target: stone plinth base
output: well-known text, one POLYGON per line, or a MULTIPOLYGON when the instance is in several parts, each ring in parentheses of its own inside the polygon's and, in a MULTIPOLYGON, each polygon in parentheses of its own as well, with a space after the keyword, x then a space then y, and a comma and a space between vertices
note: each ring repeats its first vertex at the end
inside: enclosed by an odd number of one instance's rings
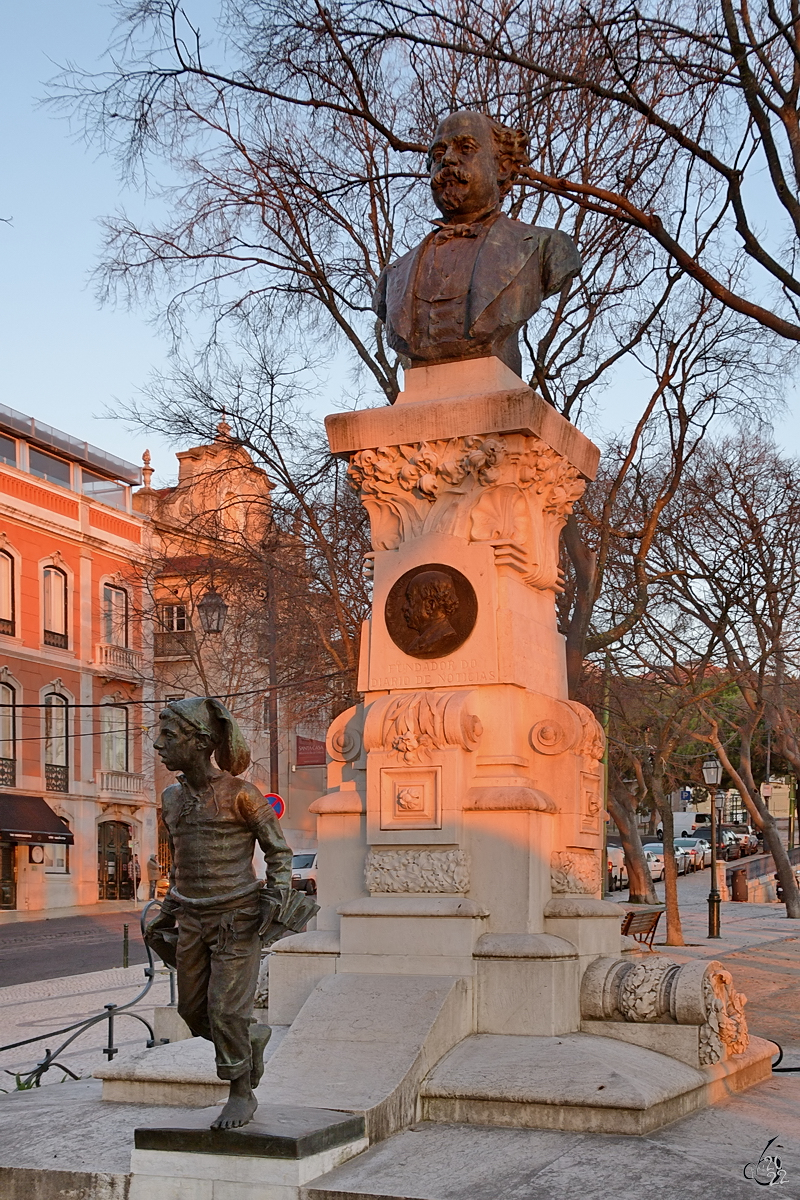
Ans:
POLYGON ((267 1063, 259 1090, 274 1104, 304 1104, 363 1114, 370 1141, 379 1140, 415 1121, 420 1084, 439 1059, 473 1029, 473 991, 471 978, 423 975, 336 974, 325 977, 314 990, 280 1046, 267 1063))
POLYGON ((193 1119, 181 1118, 166 1124, 135 1129, 135 1148, 132 1155, 129 1200, 207 1200, 289 1200, 299 1200, 302 1186, 345 1162, 367 1148, 363 1118, 339 1112, 283 1106, 260 1107, 258 1120, 241 1129, 224 1131, 208 1128, 216 1113, 207 1110, 193 1119))
POLYGON ((97 1068, 93 1075, 103 1081, 102 1100, 120 1103, 141 1103, 182 1107, 204 1107, 225 1102, 230 1085, 217 1077, 213 1044, 201 1038, 190 1038, 165 1045, 121 1055, 109 1063, 97 1068))
POLYGON ((609 1038, 580 1033, 554 1038, 479 1035, 464 1040, 437 1065, 423 1085, 421 1093, 423 1118, 434 1121, 521 1128, 641 1135, 669 1123, 769 1077, 774 1045, 754 1037, 746 1053, 714 1066, 695 1069, 666 1055, 609 1038))

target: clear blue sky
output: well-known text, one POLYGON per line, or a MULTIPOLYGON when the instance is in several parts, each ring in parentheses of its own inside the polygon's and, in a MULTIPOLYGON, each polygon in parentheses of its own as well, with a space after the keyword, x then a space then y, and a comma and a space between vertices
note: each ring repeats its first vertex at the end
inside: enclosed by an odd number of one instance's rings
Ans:
MULTIPOLYGON (((11 225, 0 224, 0 338, 2 373, 0 401, 137 463, 148 446, 157 469, 156 484, 174 476, 174 453, 162 441, 141 431, 131 433, 122 422, 102 418, 106 407, 132 399, 153 370, 167 366, 167 342, 149 325, 146 312, 99 306, 88 277, 101 249, 99 218, 121 206, 142 212, 145 198, 121 191, 112 163, 74 139, 65 122, 37 104, 58 65, 70 61, 90 69, 97 68, 114 25, 111 8, 94 0, 29 0, 6 8, 0 62, 3 144, 0 178, 0 217, 11 218, 11 225)), ((629 381, 608 392, 593 434, 628 423, 635 415, 631 394, 639 390, 629 381)), ((795 387, 791 406, 775 428, 785 448, 800 452, 800 405, 795 387)), ((189 0, 190 11, 210 14, 216 9, 215 0, 189 0)), ((331 384, 343 376, 334 363, 331 384)), ((325 390, 330 401, 335 385, 325 390)))
MULTIPOLYGON (((88 278, 99 252, 101 233, 97 218, 131 200, 120 192, 112 164, 73 138, 66 123, 38 105, 45 83, 67 59, 94 68, 107 44, 113 23, 109 7, 94 0, 31 0, 4 9, 0 75, 3 150, 0 177, 0 216, 12 221, 0 226, 0 336, 2 371, 1 402, 137 463, 148 445, 162 479, 174 474, 172 451, 143 432, 130 433, 121 422, 101 418, 107 405, 131 399, 153 369, 166 366, 167 344, 148 324, 145 313, 99 307, 88 278)), ((142 198, 133 197, 134 206, 142 206, 142 198)))

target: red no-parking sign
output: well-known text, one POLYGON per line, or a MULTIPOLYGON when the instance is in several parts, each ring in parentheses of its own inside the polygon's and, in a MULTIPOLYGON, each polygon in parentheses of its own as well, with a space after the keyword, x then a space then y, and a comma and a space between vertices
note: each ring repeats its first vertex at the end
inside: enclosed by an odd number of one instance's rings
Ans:
POLYGON ((268 803, 272 806, 277 818, 281 819, 285 813, 286 807, 285 803, 282 797, 275 793, 269 793, 264 796, 268 803))

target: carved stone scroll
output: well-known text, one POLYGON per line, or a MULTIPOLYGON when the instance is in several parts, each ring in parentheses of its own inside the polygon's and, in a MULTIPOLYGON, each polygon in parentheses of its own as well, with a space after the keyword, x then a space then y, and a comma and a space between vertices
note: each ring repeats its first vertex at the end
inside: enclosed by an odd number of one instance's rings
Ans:
POLYGON ((469 711, 471 692, 429 690, 390 695, 376 700, 367 710, 364 728, 364 745, 367 750, 393 751, 399 761, 411 765, 430 761, 432 750, 453 747, 472 751, 479 742, 483 729, 480 719, 469 711))
POLYGON ((367 888, 372 893, 466 893, 470 887, 468 855, 462 850, 387 849, 371 851, 367 856, 365 875, 367 888))
POLYGON ((732 978, 719 962, 695 962, 679 965, 664 956, 656 955, 634 962, 619 958, 601 958, 591 964, 584 975, 581 992, 581 1011, 584 1019, 699 1026, 699 1060, 701 1065, 712 1064, 729 1055, 741 1055, 750 1043, 744 1011, 746 997, 734 988, 732 978))

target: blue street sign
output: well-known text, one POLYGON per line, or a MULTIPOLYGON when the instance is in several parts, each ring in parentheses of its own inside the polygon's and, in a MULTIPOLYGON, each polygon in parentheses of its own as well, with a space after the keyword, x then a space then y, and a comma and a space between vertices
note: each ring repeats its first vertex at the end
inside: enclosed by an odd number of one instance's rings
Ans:
POLYGON ((264 795, 267 802, 272 806, 277 818, 281 819, 285 813, 286 807, 284 800, 280 795, 272 793, 264 795))

